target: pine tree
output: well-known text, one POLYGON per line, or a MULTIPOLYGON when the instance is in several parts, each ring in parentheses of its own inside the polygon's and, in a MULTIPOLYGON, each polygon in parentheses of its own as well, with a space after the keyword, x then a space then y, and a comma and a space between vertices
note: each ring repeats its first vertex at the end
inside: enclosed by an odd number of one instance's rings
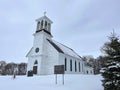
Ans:
POLYGON ((119 39, 114 32, 110 35, 109 39, 110 41, 104 44, 103 48, 101 49, 103 50, 105 55, 106 55, 108 59, 107 58, 107 62, 104 68, 102 68, 102 75, 104 79, 103 81, 102 79, 103 87, 104 85, 104 90, 120 90, 120 43, 119 39))

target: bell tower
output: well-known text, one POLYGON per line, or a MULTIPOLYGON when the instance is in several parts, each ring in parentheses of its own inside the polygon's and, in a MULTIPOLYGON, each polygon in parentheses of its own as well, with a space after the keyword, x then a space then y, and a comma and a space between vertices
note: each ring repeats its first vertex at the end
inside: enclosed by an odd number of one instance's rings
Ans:
POLYGON ((37 26, 35 32, 33 35, 34 37, 33 45, 31 49, 28 53, 27 55, 28 59, 28 69, 27 69, 28 71, 32 70, 34 74, 41 75, 43 75, 49 72, 46 71, 48 70, 47 67, 49 60, 48 55, 49 55, 48 51, 49 53, 48 49, 49 47, 47 39, 50 39, 48 40, 52 39, 51 30, 51 24, 53 23, 45 14, 47 13, 45 12, 43 16, 37 19, 36 18, 37 26))
POLYGON ((36 33, 41 32, 39 31, 44 31, 49 34, 51 35, 51 25, 53 22, 46 16, 46 12, 44 12, 44 16, 43 16, 40 18, 36 19, 37 24, 36 33))

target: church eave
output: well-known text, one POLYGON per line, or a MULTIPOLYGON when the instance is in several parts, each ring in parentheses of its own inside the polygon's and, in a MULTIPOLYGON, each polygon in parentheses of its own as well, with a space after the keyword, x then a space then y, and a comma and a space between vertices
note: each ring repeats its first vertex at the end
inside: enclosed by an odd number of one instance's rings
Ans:
POLYGON ((42 30, 37 30, 36 33, 43 31, 51 36, 52 36, 52 34, 46 30, 44 29, 40 29, 42 30))

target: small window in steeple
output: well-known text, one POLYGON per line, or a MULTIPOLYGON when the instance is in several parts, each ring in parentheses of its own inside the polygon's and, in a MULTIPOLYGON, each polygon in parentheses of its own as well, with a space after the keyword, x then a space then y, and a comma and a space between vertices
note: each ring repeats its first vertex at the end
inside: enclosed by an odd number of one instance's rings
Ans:
POLYGON ((50 32, 50 23, 48 23, 48 29, 50 32))
POLYGON ((47 21, 45 21, 45 26, 47 26, 47 21))
POLYGON ((37 25, 37 30, 41 29, 40 28, 40 22, 38 22, 37 25))
POLYGON ((41 29, 43 29, 43 19, 41 22, 41 29))
POLYGON ((45 28, 47 31, 47 21, 45 21, 45 28))

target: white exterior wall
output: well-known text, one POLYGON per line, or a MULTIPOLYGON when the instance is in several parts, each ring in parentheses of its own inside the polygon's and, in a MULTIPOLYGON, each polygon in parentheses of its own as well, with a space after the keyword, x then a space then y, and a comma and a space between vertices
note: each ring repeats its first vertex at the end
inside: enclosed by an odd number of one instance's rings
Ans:
POLYGON ((43 36, 44 38, 43 33, 35 33, 34 36, 33 49, 34 51, 32 51, 32 55, 31 56, 39 55, 43 55, 43 43, 44 45, 43 36), (35 52, 35 50, 37 47, 40 49, 38 53, 35 52))
POLYGON ((27 71, 32 70, 33 70, 33 67, 36 60, 37 60, 38 64, 36 65, 38 66, 37 69, 37 73, 40 74, 41 72, 41 63, 43 56, 43 43, 44 45, 43 38, 43 34, 41 33, 36 33, 35 32, 34 37, 33 47, 28 56, 28 64, 27 71), (39 48, 39 52, 37 54, 35 51, 36 48, 39 48))
POLYGON ((45 37, 45 42, 46 44, 44 46, 44 53, 47 55, 46 60, 45 62, 44 59, 42 63, 43 67, 41 68, 46 69, 46 72, 43 74, 54 74, 54 65, 58 65, 58 55, 59 55, 57 51, 46 39, 45 37))
POLYGON ((85 70, 84 68, 85 72, 85 74, 94 74, 93 68, 88 66, 85 66, 85 70))
POLYGON ((67 67, 65 73, 68 74, 83 74, 84 73, 82 69, 82 65, 83 63, 81 59, 79 57, 79 59, 75 57, 70 56, 65 54, 60 53, 59 56, 59 64, 61 65, 65 65, 65 57, 67 60, 67 66, 66 64, 67 67), (72 72, 70 69, 70 60, 72 60, 72 72), (76 60, 76 65, 77 69, 76 67, 77 70, 75 72, 75 62, 76 60), (80 72, 79 69, 79 61, 80 63, 80 72))
POLYGON ((46 36, 45 38, 44 32, 40 32, 43 36, 42 41, 43 39, 43 43, 38 45, 42 47, 42 54, 41 65, 40 69, 41 67, 41 69, 38 74, 40 75, 44 75, 48 74, 47 66, 48 64, 48 60, 49 56, 47 50, 49 49, 46 41, 46 36))
POLYGON ((53 69, 51 69, 53 65, 52 63, 56 63, 56 62, 58 58, 57 56, 58 56, 57 50, 56 52, 55 49, 54 50, 52 46, 50 46, 50 45, 46 39, 46 38, 50 38, 48 39, 52 38, 47 34, 44 32, 39 32, 41 33, 36 33, 34 34, 34 38, 33 47, 31 51, 29 52, 27 58, 28 56, 28 64, 27 71, 32 70, 33 70, 33 67, 36 60, 37 60, 38 64, 37 65, 37 75, 42 75, 51 74, 53 73, 53 69), (36 48, 39 48, 39 52, 37 54, 35 51, 36 48))

